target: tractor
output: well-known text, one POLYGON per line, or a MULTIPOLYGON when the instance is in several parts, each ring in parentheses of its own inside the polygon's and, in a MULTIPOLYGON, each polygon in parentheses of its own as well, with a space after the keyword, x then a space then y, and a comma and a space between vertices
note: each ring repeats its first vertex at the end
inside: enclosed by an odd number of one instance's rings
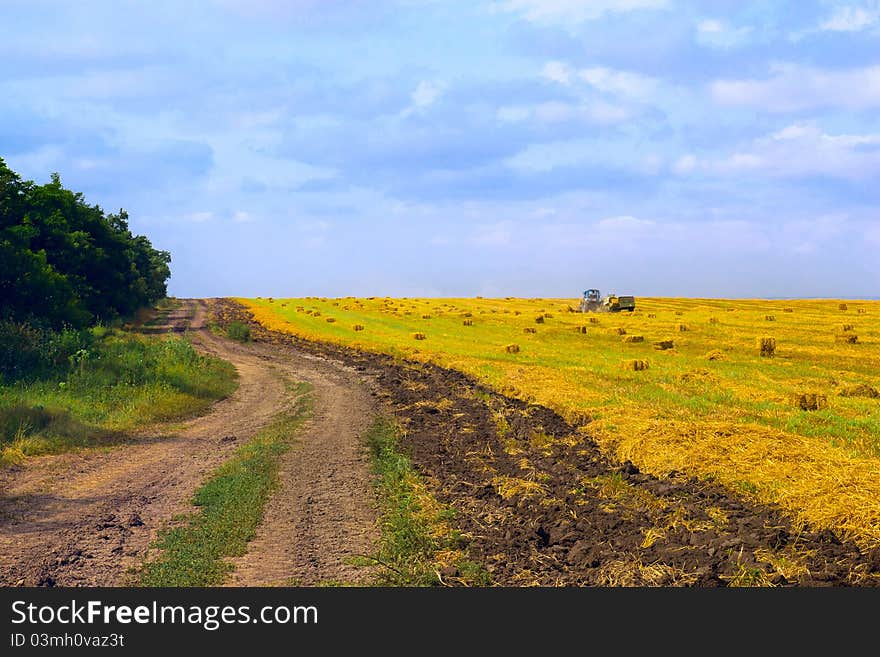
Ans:
POLYGON ((623 311, 632 312, 635 308, 635 298, 632 296, 620 296, 613 294, 608 295, 602 298, 599 289, 589 289, 584 292, 580 305, 580 312, 618 312, 623 311))

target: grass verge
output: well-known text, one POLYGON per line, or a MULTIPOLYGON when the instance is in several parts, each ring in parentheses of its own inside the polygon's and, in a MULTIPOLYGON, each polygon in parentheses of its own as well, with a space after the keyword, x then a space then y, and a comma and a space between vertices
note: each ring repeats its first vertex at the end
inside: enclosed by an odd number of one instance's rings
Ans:
POLYGON ((237 386, 237 376, 233 365, 220 359, 199 354, 185 338, 139 336, 120 330, 97 327, 90 330, 83 348, 78 349, 67 362, 33 379, 0 385, 0 466, 19 462, 28 456, 62 452, 75 448, 114 444, 129 430, 148 424, 195 415, 219 399, 228 396, 237 386))
POLYGON ((214 586, 222 584, 233 567, 226 559, 244 554, 263 516, 265 505, 277 483, 277 474, 280 456, 290 449, 298 430, 311 413, 310 385, 296 384, 297 406, 281 414, 214 472, 195 494, 192 502, 199 510, 176 520, 177 525, 161 531, 154 547, 161 551, 157 558, 145 564, 133 578, 136 585, 151 587, 179 587, 214 586))
POLYGON ((378 417, 365 436, 371 453, 373 474, 381 510, 381 538, 377 553, 372 559, 382 567, 377 577, 376 585, 412 587, 456 584, 470 586, 487 586, 490 582, 488 573, 480 566, 467 558, 467 538, 451 528, 455 510, 439 504, 428 491, 409 459, 399 448, 399 429, 391 419, 378 417))

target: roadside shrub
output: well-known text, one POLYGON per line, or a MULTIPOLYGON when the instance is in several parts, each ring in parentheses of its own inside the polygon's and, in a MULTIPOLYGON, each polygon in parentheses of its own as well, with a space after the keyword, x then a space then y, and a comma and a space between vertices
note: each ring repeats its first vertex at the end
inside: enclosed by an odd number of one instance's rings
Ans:
POLYGON ((5 321, 0 323, 0 382, 10 382, 33 379, 52 375, 57 369, 65 367, 78 351, 90 348, 96 337, 101 338, 107 330, 102 327, 97 327, 91 331, 85 330, 66 329, 55 331, 25 323, 5 321))
POLYGON ((251 339, 251 334, 250 327, 245 323, 237 321, 233 321, 227 326, 226 333, 228 338, 241 342, 249 342, 251 339))

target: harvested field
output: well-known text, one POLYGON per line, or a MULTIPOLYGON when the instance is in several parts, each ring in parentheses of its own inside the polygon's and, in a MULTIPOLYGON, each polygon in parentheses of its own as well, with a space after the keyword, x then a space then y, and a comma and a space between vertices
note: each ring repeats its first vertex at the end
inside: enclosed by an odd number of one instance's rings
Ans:
MULTIPOLYGON (((839 389, 860 384, 880 388, 880 327, 876 302, 860 302, 869 312, 851 316, 858 344, 840 343, 833 339, 841 324, 837 301, 784 300, 638 299, 640 314, 564 313, 546 322, 535 335, 522 332, 563 299, 401 299, 398 306, 416 314, 433 311, 431 339, 416 344, 410 336, 419 324, 366 299, 344 321, 370 323, 371 331, 356 334, 261 301, 243 300, 263 324, 291 334, 438 365, 463 372, 501 394, 552 409, 564 418, 590 417, 590 434, 609 458, 633 461, 641 471, 661 477, 672 470, 713 480, 757 503, 781 505, 794 521, 834 531, 871 549, 880 543, 880 408, 874 398, 838 395, 839 389), (644 343, 624 343, 616 331, 575 332, 586 317, 644 336, 644 343), (792 395, 807 392, 825 395, 827 406, 807 411, 792 402, 792 395), (622 369, 622 360, 649 360, 649 370, 622 369), (479 326, 463 328, 459 319, 465 311, 482 318, 479 326), (709 368, 713 378, 680 378, 685 373, 709 368), (767 314, 775 315, 772 337, 765 334, 767 314), (520 343, 521 353, 506 353, 505 345, 520 343), (676 330, 685 315, 690 331, 676 330)), ((296 300, 287 302, 326 313, 333 300, 296 300)))
MULTIPOLYGON (((871 585, 880 582, 880 552, 865 548, 833 531, 792 519, 790 514, 775 505, 757 503, 717 482, 710 482, 675 469, 658 476, 644 472, 631 461, 614 458, 594 440, 594 423, 582 416, 575 425, 547 407, 505 395, 463 373, 426 362, 298 338, 251 323, 256 341, 272 343, 279 349, 299 349, 344 362, 375 381, 381 398, 403 427, 403 445, 439 502, 456 509, 455 522, 471 558, 484 567, 495 585, 582 585, 709 586, 871 585)), ((231 304, 226 308, 230 318, 248 319, 246 311, 231 304)), ((455 585, 458 574, 453 570, 443 572, 447 583, 455 585)))

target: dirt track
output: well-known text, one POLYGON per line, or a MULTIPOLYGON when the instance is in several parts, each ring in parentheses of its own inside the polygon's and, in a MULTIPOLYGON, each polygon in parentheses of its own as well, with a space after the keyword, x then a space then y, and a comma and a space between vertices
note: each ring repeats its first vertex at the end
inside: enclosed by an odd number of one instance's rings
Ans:
POLYGON ((128 570, 142 562, 158 529, 173 516, 192 509, 188 501, 205 476, 291 402, 288 381, 307 381, 315 388, 315 416, 300 433, 298 446, 286 454, 281 470, 281 487, 268 506, 266 519, 248 555, 238 561, 235 585, 314 583, 327 579, 357 581, 366 573, 347 564, 349 555, 370 553, 376 534, 369 475, 358 436, 373 416, 370 394, 352 371, 306 354, 278 354, 267 345, 242 345, 214 336, 205 327, 206 303, 189 301, 170 314, 164 324, 148 328, 148 332, 188 330, 196 347, 232 362, 240 375, 240 386, 232 396, 215 404, 209 413, 168 431, 159 426, 114 447, 29 459, 24 466, 0 471, 0 586, 112 586, 125 584, 128 570))

